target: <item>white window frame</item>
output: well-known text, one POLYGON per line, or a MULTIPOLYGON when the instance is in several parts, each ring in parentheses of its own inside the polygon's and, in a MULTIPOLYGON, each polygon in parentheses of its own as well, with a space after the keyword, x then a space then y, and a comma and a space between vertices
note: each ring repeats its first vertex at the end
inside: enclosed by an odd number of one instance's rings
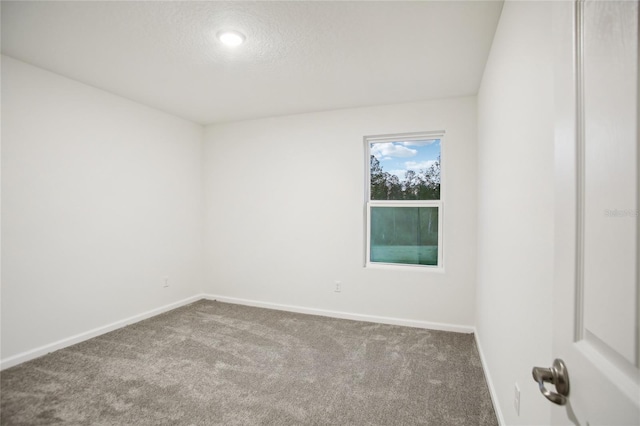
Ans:
POLYGON ((444 182, 445 178, 444 171, 444 154, 445 146, 444 141, 445 131, 430 131, 426 132, 403 133, 384 135, 364 136, 365 156, 365 232, 366 237, 365 248, 365 268, 385 268, 419 270, 444 272, 443 228, 444 220, 444 182), (440 139, 440 183, 440 200, 371 200, 370 161, 371 152, 370 147, 371 143, 409 141, 427 139, 440 139), (438 207, 438 254, 437 265, 403 264, 399 263, 371 262, 371 211, 373 207, 438 207))

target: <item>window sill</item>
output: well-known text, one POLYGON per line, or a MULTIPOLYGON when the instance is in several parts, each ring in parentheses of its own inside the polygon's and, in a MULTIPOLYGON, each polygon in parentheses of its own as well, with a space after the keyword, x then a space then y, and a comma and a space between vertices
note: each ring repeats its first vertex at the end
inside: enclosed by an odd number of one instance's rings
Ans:
POLYGON ((381 270, 406 271, 418 272, 433 273, 444 273, 445 271, 444 267, 440 266, 414 265, 402 264, 398 264, 373 262, 368 262, 364 265, 364 269, 381 270))

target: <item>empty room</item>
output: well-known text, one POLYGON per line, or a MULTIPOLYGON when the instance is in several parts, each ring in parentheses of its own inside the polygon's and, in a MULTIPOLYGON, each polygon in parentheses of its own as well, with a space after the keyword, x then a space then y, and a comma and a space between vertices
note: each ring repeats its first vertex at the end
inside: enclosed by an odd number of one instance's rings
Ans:
POLYGON ((0 425, 640 425, 639 163, 638 1, 510 1, 1 1, 1 156, 0 425))

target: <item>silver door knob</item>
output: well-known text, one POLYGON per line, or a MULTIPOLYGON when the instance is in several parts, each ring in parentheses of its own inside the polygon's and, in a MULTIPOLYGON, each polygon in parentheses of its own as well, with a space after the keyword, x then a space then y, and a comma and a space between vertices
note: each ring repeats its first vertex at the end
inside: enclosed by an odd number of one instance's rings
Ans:
POLYGON ((534 367, 532 371, 533 379, 538 382, 541 393, 550 401, 559 405, 565 405, 569 394, 569 379, 567 370, 564 362, 560 359, 555 359, 551 368, 534 367), (547 390, 545 386, 545 382, 555 385, 557 393, 547 390))

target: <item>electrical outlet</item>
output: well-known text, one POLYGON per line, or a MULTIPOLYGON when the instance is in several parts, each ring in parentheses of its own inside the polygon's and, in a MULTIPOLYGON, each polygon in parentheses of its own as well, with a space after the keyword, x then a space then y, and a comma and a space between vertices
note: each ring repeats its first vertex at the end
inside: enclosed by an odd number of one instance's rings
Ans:
POLYGON ((336 282, 335 280, 335 286, 334 291, 337 292, 341 292, 342 288, 342 282, 337 280, 336 282))
POLYGON ((520 390, 517 383, 515 383, 514 390, 514 407, 517 415, 519 416, 520 414, 520 390))
POLYGON ((165 276, 163 279, 163 288, 168 288, 169 286, 169 280, 168 276, 165 276))

